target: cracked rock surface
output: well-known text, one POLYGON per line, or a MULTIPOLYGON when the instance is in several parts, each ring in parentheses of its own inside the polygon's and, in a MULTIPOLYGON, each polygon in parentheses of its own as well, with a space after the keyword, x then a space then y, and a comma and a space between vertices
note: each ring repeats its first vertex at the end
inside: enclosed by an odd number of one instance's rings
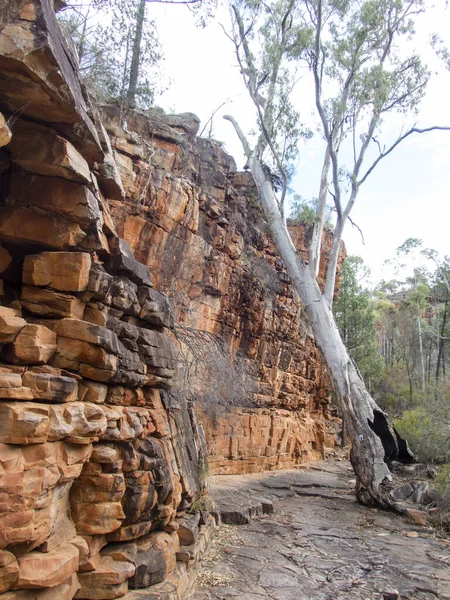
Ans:
POLYGON ((196 588, 192 592, 188 600, 326 600, 345 599, 366 600, 370 599, 391 600, 400 599, 421 600, 450 599, 450 546, 448 540, 439 537, 434 530, 416 525, 397 515, 364 507, 358 504, 353 493, 354 481, 347 461, 329 463, 315 463, 310 469, 246 476, 223 476, 212 478, 211 491, 225 520, 245 523, 239 527, 226 524, 222 526, 201 568, 196 588))

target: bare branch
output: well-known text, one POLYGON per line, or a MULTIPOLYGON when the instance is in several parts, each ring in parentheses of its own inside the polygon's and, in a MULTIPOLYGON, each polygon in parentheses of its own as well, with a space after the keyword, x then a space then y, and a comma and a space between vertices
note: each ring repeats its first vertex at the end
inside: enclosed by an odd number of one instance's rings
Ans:
POLYGON ((244 152, 247 158, 250 158, 252 154, 248 141, 245 136, 236 120, 230 115, 224 115, 223 118, 228 121, 232 124, 240 140, 244 150, 244 152))
POLYGON ((229 98, 228 98, 217 107, 212 113, 210 117, 206 122, 203 128, 199 134, 198 133, 198 137, 202 136, 209 123, 212 123, 213 120, 218 111, 224 106, 233 101, 229 98))
POLYGON ((347 216, 348 219, 353 227, 355 227, 359 232, 361 236, 361 240, 363 245, 365 245, 365 241, 363 233, 360 227, 352 220, 350 216, 347 216))
POLYGON ((373 171, 380 161, 387 156, 405 139, 411 135, 415 133, 421 134, 426 133, 432 131, 450 131, 450 126, 434 126, 422 129, 414 127, 409 130, 404 134, 397 139, 387 150, 383 151, 380 155, 372 164, 361 179, 358 182, 358 187, 362 185, 373 171))

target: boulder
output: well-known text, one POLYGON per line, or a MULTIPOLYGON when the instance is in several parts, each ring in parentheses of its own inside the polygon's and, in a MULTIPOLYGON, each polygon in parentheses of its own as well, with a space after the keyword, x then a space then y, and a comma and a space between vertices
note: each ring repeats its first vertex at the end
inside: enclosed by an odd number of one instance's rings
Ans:
POLYGON ((136 554, 134 558, 135 569, 135 574, 129 579, 129 587, 133 589, 139 589, 147 587, 163 581, 167 576, 176 567, 176 553, 179 549, 179 544, 177 534, 170 534, 159 531, 139 539, 135 542, 136 550, 136 554))
POLYGON ((179 521, 178 535, 180 544, 183 546, 189 546, 195 543, 197 539, 199 530, 200 517, 200 513, 196 513, 185 517, 179 521))

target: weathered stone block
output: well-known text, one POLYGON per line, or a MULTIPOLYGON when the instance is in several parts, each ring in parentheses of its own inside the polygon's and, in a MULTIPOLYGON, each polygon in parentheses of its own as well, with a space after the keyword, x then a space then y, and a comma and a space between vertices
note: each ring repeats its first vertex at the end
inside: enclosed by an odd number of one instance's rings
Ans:
POLYGON ((63 439, 73 443, 87 444, 92 441, 97 441, 105 432, 107 425, 107 421, 103 411, 98 405, 88 403, 72 402, 67 404, 55 405, 49 406, 50 426, 49 424, 48 438, 51 442, 63 439))
POLYGON ((0 389, 6 389, 17 388, 22 386, 22 373, 13 372, 6 369, 3 366, 0 370, 0 389))
POLYGON ((33 394, 30 388, 26 387, 16 387, 12 388, 0 388, 0 399, 19 400, 34 400, 33 394))
POLYGON ((153 525, 153 521, 148 521, 146 522, 141 522, 130 525, 126 525, 122 526, 106 536, 109 542, 122 542, 127 541, 134 540, 143 536, 147 534, 151 531, 153 525))
POLYGON ((115 385, 113 386, 109 386, 106 400, 108 404, 126 406, 145 406, 146 402, 143 389, 141 388, 129 388, 122 386, 115 385))
POLYGON ((14 127, 14 135, 9 145, 12 162, 22 167, 24 170, 42 175, 48 175, 85 183, 89 183, 91 179, 89 167, 86 161, 70 142, 49 129, 23 121, 17 120, 14 127))
POLYGON ((49 417, 49 407, 31 402, 0 402, 0 442, 8 444, 32 444, 47 442, 50 422, 49 417))
POLYGON ((113 446, 99 443, 94 445, 90 461, 94 463, 105 464, 118 464, 120 457, 119 451, 113 446))
POLYGON ((57 351, 52 361, 52 365, 59 368, 80 371, 80 365, 83 364, 91 365, 100 369, 115 371, 118 365, 118 359, 114 354, 110 354, 101 347, 85 341, 64 337, 59 334, 58 339, 57 351))
POLYGON ((195 543, 197 539, 199 530, 200 514, 196 513, 185 517, 179 522, 178 535, 180 544, 183 546, 189 546, 195 543))
POLYGON ((23 283, 36 286, 44 286, 65 292, 78 292, 86 290, 89 282, 89 274, 91 266, 91 257, 89 253, 75 252, 44 252, 38 255, 30 255, 25 258, 23 269, 23 283))
POLYGON ((76 593, 74 597, 83 599, 89 597, 90 600, 112 600, 124 596, 128 591, 128 582, 124 581, 123 583, 112 585, 108 585, 104 587, 98 588, 89 587, 85 588, 82 586, 76 593))
POLYGON ((179 544, 177 534, 168 534, 164 532, 155 532, 143 538, 138 539, 135 543, 136 549, 135 565, 136 569, 134 576, 129 581, 129 587, 133 589, 138 589, 147 587, 163 581, 167 576, 176 566, 176 553, 179 549, 179 544))
POLYGON ((92 380, 98 382, 108 382, 113 380, 117 372, 116 368, 106 369, 95 367, 89 364, 81 363, 79 367, 79 373, 84 377, 92 380))
POLYGON ((66 220, 53 214, 40 212, 36 212, 32 209, 17 207, 3 207, 0 211, 0 239, 17 243, 33 243, 57 249, 64 249, 76 246, 86 237, 86 233, 82 230, 78 224, 66 220))
POLYGON ((51 552, 45 553, 37 551, 33 551, 25 555, 19 559, 19 577, 15 587, 17 589, 31 589, 53 587, 62 583, 70 577, 78 570, 79 562, 79 552, 73 545, 66 543, 61 545, 51 552))
POLYGON ((92 344, 97 345, 114 354, 119 354, 119 341, 115 333, 104 327, 80 320, 66 318, 56 322, 54 328, 57 334, 66 338, 83 341, 92 344))
POLYGON ((21 317, 19 312, 11 308, 0 306, 0 343, 14 342, 14 341, 19 333, 26 325, 26 321, 21 317))
POLYGON ((13 363, 25 365, 39 365, 47 363, 56 351, 56 334, 48 328, 42 325, 28 324, 20 331, 13 344, 6 348, 4 353, 7 360, 13 363))
POLYGON ((174 315, 166 296, 155 290, 146 286, 140 286, 138 289, 138 298, 140 303, 141 309, 139 317, 145 321, 157 327, 164 327, 173 328, 174 324, 174 315))
POLYGON ((22 288, 21 301, 22 305, 31 312, 37 315, 55 318, 63 318, 65 317, 77 319, 82 319, 85 307, 85 305, 78 297, 47 289, 24 285, 22 288))
POLYGON ((108 386, 104 384, 98 382, 83 380, 79 382, 78 391, 78 400, 85 402, 91 402, 97 404, 101 404, 105 402, 107 396, 108 390, 108 386))
POLYGON ((76 574, 74 574, 61 584, 51 588, 29 590, 25 589, 7 592, 2 596, 2 600, 71 600, 80 586, 76 574))
POLYGON ((110 247, 111 255, 107 261, 108 270, 118 275, 122 275, 128 278, 134 283, 138 285, 145 285, 152 286, 152 282, 149 271, 147 266, 134 259, 133 253, 131 247, 123 240, 119 238, 111 238, 110 243, 110 247))
POLYGON ((119 528, 125 516, 120 502, 103 502, 97 504, 93 503, 85 505, 74 502, 72 505, 72 516, 78 533, 82 535, 86 535, 90 536, 109 533, 119 528))
POLYGON ((0 594, 12 588, 18 578, 19 574, 19 566, 15 556, 11 553, 5 550, 0 550, 0 594))
POLYGON ((76 400, 78 395, 78 384, 75 378, 60 375, 58 370, 49 373, 27 370, 23 376, 23 385, 29 387, 32 393, 33 399, 42 401, 62 403, 67 402, 72 402, 76 400))
POLYGON ((87 590, 91 588, 104 588, 122 583, 131 577, 135 571, 135 567, 129 562, 115 560, 109 556, 102 556, 99 568, 89 573, 80 574, 79 577, 80 583, 82 587, 80 593, 84 587, 87 590))
POLYGON ((42 176, 26 172, 12 173, 6 180, 6 195, 9 201, 17 201, 26 203, 60 215, 79 224, 84 228, 95 222, 101 223, 102 217, 97 199, 87 186, 60 178, 42 176))

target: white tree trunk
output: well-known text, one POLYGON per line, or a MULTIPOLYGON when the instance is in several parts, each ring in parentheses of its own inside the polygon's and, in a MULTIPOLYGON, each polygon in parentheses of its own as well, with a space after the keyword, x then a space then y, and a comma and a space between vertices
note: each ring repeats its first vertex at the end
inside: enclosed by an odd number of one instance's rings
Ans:
POLYGON ((316 280, 314 267, 304 263, 294 246, 286 227, 283 223, 272 187, 258 158, 253 155, 250 159, 249 165, 258 189, 260 202, 264 208, 274 242, 299 295, 310 321, 315 338, 330 372, 336 391, 341 400, 346 426, 352 443, 351 460, 357 479, 357 497, 364 504, 390 506, 389 500, 383 496, 381 485, 391 479, 388 467, 384 459, 385 453, 380 439, 370 427, 369 422, 374 422, 374 411, 383 414, 366 390, 364 383, 348 353, 342 341, 329 304, 320 290, 316 280))

